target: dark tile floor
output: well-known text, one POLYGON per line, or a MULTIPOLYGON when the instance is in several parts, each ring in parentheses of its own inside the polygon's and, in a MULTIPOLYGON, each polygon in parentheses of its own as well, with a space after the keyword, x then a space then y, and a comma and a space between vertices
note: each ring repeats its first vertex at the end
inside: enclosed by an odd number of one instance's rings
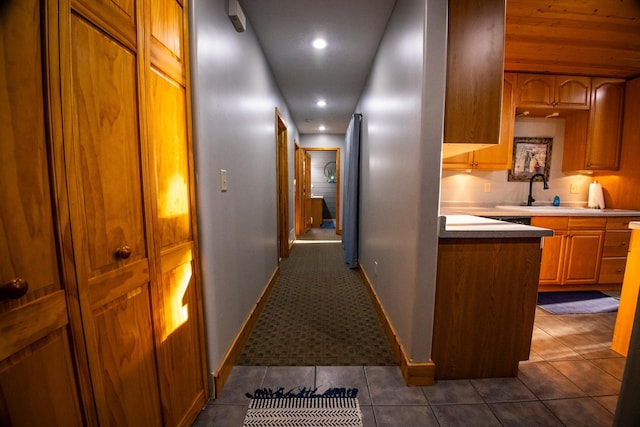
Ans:
POLYGON ((625 358, 609 349, 616 313, 554 316, 537 309, 530 360, 521 363, 518 378, 501 378, 440 381, 429 387, 406 387, 397 367, 378 366, 324 367, 267 367, 235 366, 220 398, 209 402, 193 426, 237 427, 241 425, 250 400, 244 394, 262 387, 285 387, 294 388, 314 385, 321 390, 334 386, 357 387, 359 391, 358 398, 365 427, 402 426, 608 426, 612 425, 624 366, 625 358))

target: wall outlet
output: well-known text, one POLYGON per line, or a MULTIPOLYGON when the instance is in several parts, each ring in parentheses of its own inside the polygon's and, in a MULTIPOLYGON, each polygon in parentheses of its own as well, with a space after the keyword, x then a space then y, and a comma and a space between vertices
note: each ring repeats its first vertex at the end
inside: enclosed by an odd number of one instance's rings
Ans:
POLYGON ((486 193, 490 193, 491 191, 491 184, 490 182, 486 182, 484 185, 484 192, 486 193))
POLYGON ((579 185, 574 183, 573 182, 570 186, 570 193, 573 194, 578 194, 579 192, 579 185))

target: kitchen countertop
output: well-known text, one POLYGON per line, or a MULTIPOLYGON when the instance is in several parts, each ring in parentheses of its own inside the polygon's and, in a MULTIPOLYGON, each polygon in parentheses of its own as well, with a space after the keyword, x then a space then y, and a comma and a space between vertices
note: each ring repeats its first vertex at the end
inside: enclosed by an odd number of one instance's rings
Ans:
POLYGON ((439 217, 439 238, 532 238, 534 238, 553 235, 553 230, 537 227, 512 223, 470 215, 445 215, 439 217))
POLYGON ((557 207, 549 205, 528 206, 508 205, 499 205, 491 207, 485 206, 440 207, 440 215, 468 215, 493 217, 508 216, 577 216, 640 216, 640 211, 617 209, 594 209, 583 207, 559 206, 557 207))
POLYGON ((640 230, 640 221, 634 221, 629 223, 629 228, 631 229, 640 230))

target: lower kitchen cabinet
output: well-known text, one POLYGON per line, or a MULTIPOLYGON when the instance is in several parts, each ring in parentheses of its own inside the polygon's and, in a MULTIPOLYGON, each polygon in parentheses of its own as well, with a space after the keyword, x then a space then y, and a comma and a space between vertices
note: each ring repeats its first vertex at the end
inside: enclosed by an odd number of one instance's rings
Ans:
POLYGON ((625 269, 631 236, 631 231, 628 224, 632 221, 640 221, 639 217, 608 217, 606 225, 606 230, 603 251, 598 283, 603 284, 619 284, 623 282, 625 269))
POLYGON ((517 376, 519 361, 527 360, 529 356, 537 296, 541 250, 539 237, 535 238, 455 239, 440 239, 439 245, 432 353, 436 379, 450 379, 517 376))
POLYGON ((639 217, 613 216, 588 217, 532 217, 532 225, 555 230, 553 237, 545 237, 540 270, 539 284, 541 290, 551 290, 556 286, 572 287, 601 285, 608 287, 620 285, 623 280, 631 232, 628 227, 631 221, 640 221, 639 217))

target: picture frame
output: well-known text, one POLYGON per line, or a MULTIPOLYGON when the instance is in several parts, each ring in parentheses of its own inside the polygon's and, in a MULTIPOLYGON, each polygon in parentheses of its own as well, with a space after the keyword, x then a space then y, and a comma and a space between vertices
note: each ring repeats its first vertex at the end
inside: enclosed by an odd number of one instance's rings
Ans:
MULTIPOLYGON (((549 137, 515 137, 513 146, 512 167, 509 171, 508 176, 508 181, 518 181, 523 182, 530 181, 533 175, 540 173, 544 175, 545 180, 549 181, 549 175, 551 164, 551 159, 553 138, 549 137)), ((540 181, 540 177, 536 177, 536 180, 540 181)))

